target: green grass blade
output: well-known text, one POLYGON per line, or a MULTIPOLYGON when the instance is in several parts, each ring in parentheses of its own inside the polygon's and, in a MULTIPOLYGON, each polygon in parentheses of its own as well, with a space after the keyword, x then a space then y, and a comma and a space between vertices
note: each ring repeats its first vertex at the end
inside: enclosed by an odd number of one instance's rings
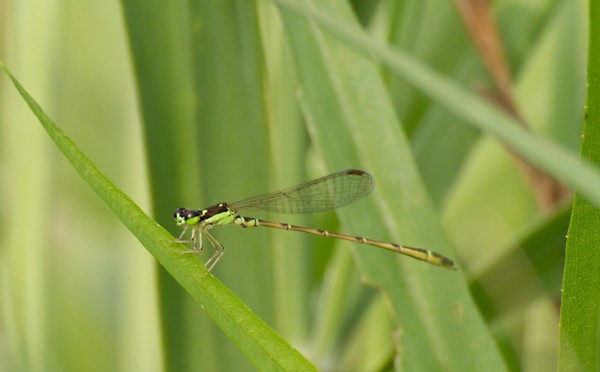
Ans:
MULTIPOLYGON (((265 102, 268 127, 265 131, 269 137, 269 168, 272 182, 268 185, 268 190, 274 190, 309 179, 305 172, 305 168, 291 165, 302 164, 305 160, 307 138, 298 108, 294 91, 296 84, 293 73, 293 63, 286 48, 284 35, 277 11, 271 4, 258 1, 260 28, 264 47, 265 71, 263 79, 265 83, 265 102)), ((306 304, 310 303, 311 280, 306 280, 312 250, 308 248, 306 242, 310 237, 290 236, 279 231, 271 231, 270 238, 273 261, 273 273, 272 277, 275 319, 275 327, 291 342, 301 342, 306 339, 309 328, 310 313, 306 310, 306 304)), ((299 225, 310 226, 307 216, 296 216, 294 222, 299 225)))
MULTIPOLYGON (((313 139, 329 172, 351 166, 360 166, 372 173, 377 183, 374 196, 351 207, 338 211, 346 229, 372 237, 432 248, 442 253, 450 252, 447 240, 442 232, 438 217, 428 199, 410 153, 410 148, 401 130, 376 67, 372 62, 349 49, 319 29, 311 15, 309 21, 282 6, 282 14, 296 63, 300 85, 300 101, 313 139)), ((440 370, 444 369, 467 370, 487 369, 504 370, 505 364, 490 334, 469 294, 466 283, 460 273, 430 266, 410 259, 363 247, 354 247, 365 281, 381 290, 391 306, 398 336, 396 368, 410 370, 440 370), (471 350, 466 356, 464 349, 471 350)), ((336 19, 352 20, 349 10, 337 2, 319 3, 336 14, 336 19)))
MULTIPOLYGON (((576 195, 568 234, 560 320, 559 371, 599 370, 599 356, 600 280, 600 236, 599 232, 600 210, 588 194, 579 191, 576 195)), ((600 91, 598 83, 600 79, 600 6, 597 1, 590 1, 589 35, 589 45, 587 75, 587 109, 582 138, 581 158, 584 163, 600 164, 600 91)))
MULTIPOLYGON (((226 200, 233 201, 268 190, 270 186, 269 148, 265 109, 265 78, 263 52, 259 31, 256 1, 214 2, 196 1, 190 3, 191 7, 194 68, 198 107, 197 133, 196 142, 200 155, 199 167, 202 177, 202 202, 196 207, 203 207, 226 200)), ((214 274, 242 299, 266 322, 274 326, 273 270, 271 256, 272 243, 270 234, 255 230, 241 229, 231 226, 213 232, 226 249, 225 258, 214 268, 214 274)), ((224 370, 244 370, 250 367, 242 354, 213 327, 203 327, 200 334, 213 329, 214 357, 218 359, 218 368, 224 370)))
POLYGON ((174 242, 173 236, 145 214, 131 199, 110 182, 96 167, 53 122, 4 65, 1 65, 23 98, 57 146, 80 175, 101 198, 114 213, 158 261, 201 306, 204 310, 239 347, 254 364, 262 369, 283 370, 315 370, 308 361, 247 308, 244 304, 211 275, 207 273, 204 267, 194 255, 181 253, 187 248, 174 242))
MULTIPOLYGON (((189 10, 184 5, 174 2, 162 3, 131 0, 123 0, 121 4, 127 29, 138 92, 150 181, 152 208, 155 219, 163 226, 170 226, 171 232, 176 228, 170 224, 172 211, 186 201, 196 200, 202 191, 199 175, 199 158, 195 138, 195 111, 193 77, 193 60, 191 54, 189 30, 189 10), (186 149, 183 157, 180 149, 186 149)), ((198 307, 165 270, 158 266, 157 275, 162 342, 165 365, 169 370, 186 370, 200 367, 198 359, 202 359, 203 366, 209 365, 211 348, 196 348, 199 341, 199 332, 189 332, 191 324, 210 323, 201 317, 194 316, 198 307)))

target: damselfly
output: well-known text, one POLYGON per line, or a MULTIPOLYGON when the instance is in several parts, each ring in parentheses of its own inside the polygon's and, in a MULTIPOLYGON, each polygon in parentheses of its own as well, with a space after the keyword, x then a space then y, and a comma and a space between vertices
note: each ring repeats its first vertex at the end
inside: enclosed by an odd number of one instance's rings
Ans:
POLYGON ((205 264, 209 271, 213 268, 223 255, 224 247, 208 230, 216 226, 235 224, 245 227, 255 227, 262 226, 302 232, 320 236, 341 239, 363 244, 370 245, 406 255, 434 265, 456 270, 454 263, 451 259, 432 251, 398 244, 378 241, 363 237, 358 237, 277 222, 273 222, 251 217, 244 216, 247 212, 262 211, 284 214, 301 214, 319 212, 343 207, 364 197, 373 189, 374 181, 370 174, 361 170, 351 169, 335 173, 276 192, 256 196, 233 203, 219 203, 202 210, 195 210, 180 208, 175 211, 174 217, 178 225, 185 226, 177 241, 193 244, 192 252, 200 252, 203 247, 203 236, 205 236, 214 248, 214 253, 205 264), (189 240, 184 239, 185 233, 191 229, 191 236, 189 240))

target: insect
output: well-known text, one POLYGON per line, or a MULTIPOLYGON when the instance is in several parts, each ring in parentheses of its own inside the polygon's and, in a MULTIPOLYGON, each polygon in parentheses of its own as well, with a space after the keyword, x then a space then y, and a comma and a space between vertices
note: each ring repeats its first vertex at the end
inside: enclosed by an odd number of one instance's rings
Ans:
POLYGON ((222 202, 201 210, 178 208, 173 215, 177 225, 184 226, 177 242, 193 243, 192 252, 200 252, 203 247, 203 237, 205 236, 214 248, 214 253, 205 264, 209 272, 223 256, 224 247, 209 231, 212 227, 233 224, 245 227, 255 227, 262 226, 307 233, 320 236, 345 240, 377 247, 403 254, 434 265, 456 270, 454 261, 438 253, 424 249, 405 246, 400 244, 383 242, 363 237, 359 237, 336 233, 323 230, 264 220, 244 215, 249 212, 262 211, 284 214, 301 214, 325 211, 342 207, 352 203, 366 196, 374 188, 374 181, 370 174, 362 170, 350 169, 335 173, 279 191, 252 197, 233 203, 222 202), (191 229, 190 240, 185 240, 184 236, 191 229))

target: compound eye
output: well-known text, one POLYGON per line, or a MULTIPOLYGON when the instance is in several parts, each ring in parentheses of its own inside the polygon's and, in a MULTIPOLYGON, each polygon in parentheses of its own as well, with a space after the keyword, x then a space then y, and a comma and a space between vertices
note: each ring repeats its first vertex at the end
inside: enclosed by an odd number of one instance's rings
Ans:
POLYGON ((188 211, 184 208, 179 208, 174 212, 174 216, 173 214, 175 220, 178 220, 182 218, 187 218, 185 217, 184 217, 188 211))

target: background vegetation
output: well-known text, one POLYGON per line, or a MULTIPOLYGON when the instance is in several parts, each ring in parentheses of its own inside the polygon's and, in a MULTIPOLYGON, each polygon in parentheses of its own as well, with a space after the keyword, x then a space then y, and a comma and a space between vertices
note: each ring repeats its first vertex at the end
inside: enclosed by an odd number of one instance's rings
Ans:
MULTIPOLYGON (((354 166, 373 173, 378 187, 371 197, 337 213, 286 217, 284 221, 431 248, 456 259, 461 269, 455 273, 374 249, 292 233, 224 227, 214 232, 228 251, 212 273, 253 311, 252 317, 231 317, 241 328, 227 328, 220 317, 242 308, 214 278, 204 278, 192 255, 178 256, 168 238, 146 252, 124 227, 143 225, 143 217, 120 223, 109 210, 120 200, 100 200, 65 161, 7 79, 1 79, 0 220, 0 366, 13 370, 242 370, 251 367, 272 368, 259 354, 272 361, 289 360, 309 368, 291 352, 253 351, 251 344, 278 344, 278 336, 268 334, 253 316, 258 316, 319 369, 498 370, 553 370, 561 356, 561 369, 596 368, 597 289, 594 207, 577 204, 570 233, 566 282, 562 284, 566 233, 571 217, 572 198, 566 187, 526 164, 531 161, 592 200, 600 200, 590 187, 598 176, 586 168, 571 166, 579 151, 583 128, 588 25, 596 10, 579 1, 497 1, 490 8, 470 7, 467 2, 328 2, 316 4, 289 1, 171 2, 123 0, 120 4, 109 2, 28 1, 0 2, 1 57, 31 95, 111 181, 174 235, 172 211, 180 206, 201 208, 219 201, 232 201, 354 166), (561 286, 587 303, 574 302, 559 315, 561 286), (512 127, 518 122, 561 147, 550 145, 512 127), (572 315, 582 307, 590 317, 572 315), (564 322, 559 338, 559 316, 564 322), (214 292, 218 298, 201 297, 214 292)), ((588 126, 582 152, 593 161, 595 131, 588 126)), ((88 183, 95 176, 89 166, 83 172, 88 183)))

